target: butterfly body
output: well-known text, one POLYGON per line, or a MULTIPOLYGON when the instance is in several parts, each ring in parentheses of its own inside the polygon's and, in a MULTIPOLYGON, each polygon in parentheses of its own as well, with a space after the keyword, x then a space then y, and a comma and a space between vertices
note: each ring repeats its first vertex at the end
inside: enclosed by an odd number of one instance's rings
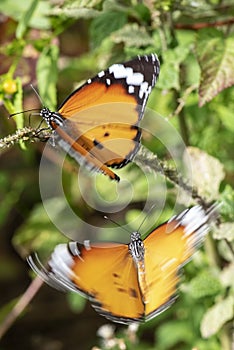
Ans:
POLYGON ((120 64, 115 64, 88 81, 74 92, 62 103, 57 112, 52 112, 47 108, 43 108, 40 113, 42 117, 53 131, 53 142, 57 144, 79 163, 89 168, 90 170, 99 171, 113 179, 118 181, 119 177, 107 167, 117 168, 121 168, 131 161, 138 149, 141 136, 141 131, 139 127, 139 123, 143 116, 147 100, 158 78, 160 65, 157 57, 154 53, 150 55, 140 56, 130 61, 120 64))
POLYGON ((73 242, 56 246, 49 261, 47 269, 37 260, 30 257, 29 262, 34 271, 38 274, 49 284, 58 289, 75 291, 89 298, 93 306, 100 314, 113 321, 122 323, 141 322, 149 320, 168 308, 175 300, 180 268, 191 258, 199 244, 203 241, 209 228, 208 223, 212 212, 206 212, 199 206, 195 206, 168 221, 155 229, 143 240, 138 232, 132 233, 128 244, 106 242, 92 243, 87 240, 83 243, 73 242))

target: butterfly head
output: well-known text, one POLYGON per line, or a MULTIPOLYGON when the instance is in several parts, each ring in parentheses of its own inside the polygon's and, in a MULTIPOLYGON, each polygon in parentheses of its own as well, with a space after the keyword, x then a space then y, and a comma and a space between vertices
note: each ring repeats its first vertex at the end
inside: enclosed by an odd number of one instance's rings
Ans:
POLYGON ((48 109, 50 108, 44 107, 43 107, 40 112, 40 116, 44 119, 48 126, 53 130, 55 129, 55 125, 58 126, 63 126, 64 120, 64 119, 61 115, 61 114, 57 112, 53 112, 48 109))

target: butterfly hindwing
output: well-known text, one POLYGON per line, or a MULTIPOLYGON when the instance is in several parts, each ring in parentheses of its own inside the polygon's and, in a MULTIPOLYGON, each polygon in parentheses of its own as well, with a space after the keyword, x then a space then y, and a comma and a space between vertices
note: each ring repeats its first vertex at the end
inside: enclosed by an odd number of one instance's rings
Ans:
POLYGON ((149 292, 148 299, 146 305, 146 318, 150 318, 163 311, 173 302, 176 296, 177 285, 179 281, 179 273, 182 266, 191 258, 197 247, 203 241, 208 230, 207 221, 208 217, 200 206, 196 206, 186 210, 179 215, 173 218, 168 222, 158 227, 149 234, 144 241, 145 251, 145 274, 149 292))

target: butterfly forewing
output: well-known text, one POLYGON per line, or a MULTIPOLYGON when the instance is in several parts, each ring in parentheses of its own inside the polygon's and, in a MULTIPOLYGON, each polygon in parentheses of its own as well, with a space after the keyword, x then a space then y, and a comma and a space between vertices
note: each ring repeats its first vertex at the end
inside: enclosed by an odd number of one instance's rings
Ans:
POLYGON ((201 243, 205 236, 208 227, 206 223, 207 219, 202 208, 197 205, 189 210, 186 210, 169 222, 160 226, 155 230, 144 240, 145 248, 145 265, 146 279, 149 291, 148 300, 146 304, 146 317, 149 318, 165 310, 175 300, 177 286, 179 279, 179 272, 182 266, 191 258, 197 247, 201 243))
POLYGON ((108 318, 124 323, 141 318, 144 312, 144 306, 142 302, 137 277, 137 272, 134 264, 128 251, 128 246, 123 244, 117 244, 107 243, 91 245, 86 243, 85 245, 73 242, 68 245, 59 245, 59 256, 63 255, 62 261, 66 264, 57 263, 57 252, 53 254, 49 264, 54 274, 58 276, 57 281, 59 285, 61 279, 61 275, 67 276, 70 281, 71 289, 79 291, 87 296, 90 300, 94 308, 101 314, 108 318))

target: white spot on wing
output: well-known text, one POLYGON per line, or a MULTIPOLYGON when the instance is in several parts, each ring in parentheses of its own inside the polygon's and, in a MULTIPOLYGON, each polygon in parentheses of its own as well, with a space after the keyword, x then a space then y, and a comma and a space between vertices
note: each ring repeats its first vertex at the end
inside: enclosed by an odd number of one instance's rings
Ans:
POLYGON ((109 72, 113 74, 116 80, 117 79, 126 78, 128 75, 133 74, 133 69, 129 67, 126 67, 126 68, 121 64, 115 64, 109 67, 109 72))
POLYGON ((149 93, 148 90, 149 85, 148 82, 143 82, 140 86, 139 96, 141 100, 143 97, 145 93, 147 97, 149 93))
POLYGON ((90 241, 91 240, 84 240, 84 245, 86 249, 87 250, 91 250, 90 241))
POLYGON ((128 85, 133 85, 138 86, 142 84, 144 80, 144 77, 142 73, 135 73, 131 74, 130 76, 130 74, 127 76, 126 81, 128 85))
POLYGON ((102 71, 98 73, 98 77, 102 77, 106 74, 104 73, 106 72, 102 71))

